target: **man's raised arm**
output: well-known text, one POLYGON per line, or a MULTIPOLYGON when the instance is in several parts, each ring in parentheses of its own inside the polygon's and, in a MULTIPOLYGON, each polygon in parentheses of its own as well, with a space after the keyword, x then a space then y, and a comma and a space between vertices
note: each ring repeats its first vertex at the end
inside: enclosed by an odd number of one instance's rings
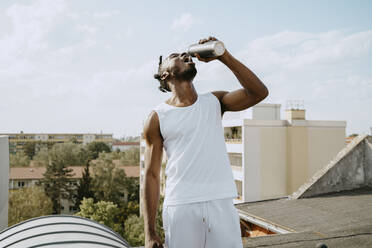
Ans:
MULTIPOLYGON (((221 104, 221 111, 222 115, 225 111, 240 111, 248 108, 258 103, 267 97, 269 93, 267 88, 255 74, 248 68, 242 63, 231 55, 226 49, 225 53, 219 57, 211 58, 201 58, 198 54, 197 56, 200 61, 207 62, 217 59, 226 65, 234 74, 238 80, 242 87, 243 88, 233 91, 229 92, 225 91, 216 91, 212 92, 219 100, 221 104)), ((202 44, 211 40, 218 40, 213 37, 209 37, 208 39, 203 39, 198 42, 202 44)))
POLYGON ((159 201, 160 185, 160 171, 162 159, 163 145, 163 139, 160 132, 160 128, 158 116, 155 111, 152 111, 147 120, 144 126, 144 135, 146 142, 145 152, 144 156, 145 162, 144 191, 144 214, 145 248, 163 247, 160 239, 156 233, 155 226, 156 215, 159 201))

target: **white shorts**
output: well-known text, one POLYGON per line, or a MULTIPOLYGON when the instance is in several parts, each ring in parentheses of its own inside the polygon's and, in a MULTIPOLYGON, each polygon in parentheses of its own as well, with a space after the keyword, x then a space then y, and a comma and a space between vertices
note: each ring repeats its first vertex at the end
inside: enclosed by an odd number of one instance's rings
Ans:
POLYGON ((163 220, 163 225, 165 236, 165 248, 242 248, 243 246, 241 236, 239 215, 233 203, 233 198, 222 199, 207 201, 185 204, 164 206, 162 214, 163 220))

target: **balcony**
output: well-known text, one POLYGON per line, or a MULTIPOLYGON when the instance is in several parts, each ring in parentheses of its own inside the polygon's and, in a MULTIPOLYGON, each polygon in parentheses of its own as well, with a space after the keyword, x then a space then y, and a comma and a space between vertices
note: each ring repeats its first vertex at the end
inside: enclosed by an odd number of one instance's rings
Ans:
POLYGON ((234 152, 241 153, 242 151, 241 146, 242 148, 242 130, 241 126, 236 126, 232 127, 225 127, 224 130, 224 134, 225 140, 228 150, 228 152, 234 152))
POLYGON ((226 143, 235 144, 241 144, 242 143, 242 139, 240 138, 230 139, 232 138, 228 139, 226 137, 225 141, 226 143))

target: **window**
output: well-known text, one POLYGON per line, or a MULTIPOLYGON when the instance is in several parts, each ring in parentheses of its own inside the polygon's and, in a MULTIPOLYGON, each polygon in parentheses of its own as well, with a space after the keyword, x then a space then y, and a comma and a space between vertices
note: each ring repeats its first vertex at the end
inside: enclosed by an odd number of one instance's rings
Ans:
POLYGON ((19 181, 18 183, 18 187, 24 187, 25 186, 25 182, 23 181, 19 181))
POLYGON ((239 197, 243 196, 242 195, 242 181, 238 180, 235 180, 236 185, 238 194, 239 197))
POLYGON ((70 212, 77 211, 77 208, 74 206, 69 206, 69 210, 70 212))
POLYGON ((229 161, 230 159, 230 164, 233 166, 237 166, 242 167, 242 154, 240 153, 228 153, 229 161))

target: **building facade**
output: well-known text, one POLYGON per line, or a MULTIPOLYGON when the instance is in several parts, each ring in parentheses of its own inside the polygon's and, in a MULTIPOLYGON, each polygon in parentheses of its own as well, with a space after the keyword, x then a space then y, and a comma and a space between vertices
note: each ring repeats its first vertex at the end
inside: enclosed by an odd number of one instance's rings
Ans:
POLYGON ((58 143, 73 142, 83 144, 87 144, 94 141, 99 142, 105 142, 111 147, 114 142, 113 134, 93 133, 36 133, 23 133, 22 131, 19 133, 4 133, 0 135, 5 135, 9 136, 9 149, 10 153, 14 154, 18 151, 22 151, 25 145, 29 143, 38 143, 48 145, 46 144, 52 145, 58 143))
POLYGON ((226 145, 239 195, 239 199, 235 199, 235 203, 263 200, 281 197, 291 194, 317 171, 327 164, 346 144, 345 139, 345 133, 346 121, 305 120, 305 108, 290 108, 285 111, 287 117, 283 120, 280 119, 280 104, 265 104, 261 103, 252 108, 252 119, 249 119, 244 111, 238 116, 223 119, 226 141, 226 145))
POLYGON ((9 150, 8 137, 6 136, 0 136, 0 232, 8 226, 8 183, 7 185, 9 174, 9 150))

